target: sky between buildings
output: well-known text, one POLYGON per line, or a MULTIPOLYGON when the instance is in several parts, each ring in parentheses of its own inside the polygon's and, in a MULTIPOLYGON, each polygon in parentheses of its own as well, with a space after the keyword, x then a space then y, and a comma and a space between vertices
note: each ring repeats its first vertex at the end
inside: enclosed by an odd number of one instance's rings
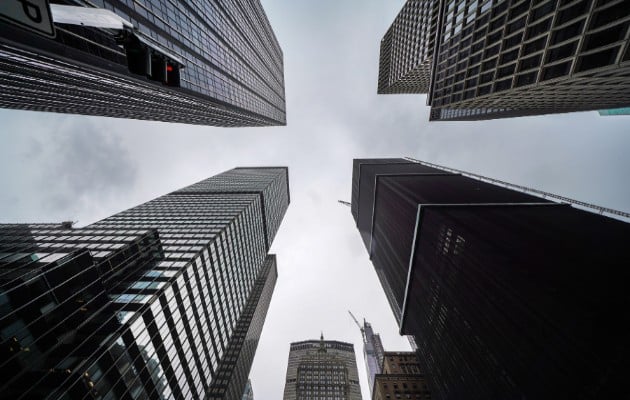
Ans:
POLYGON ((289 165, 291 202, 272 249, 278 256, 279 278, 250 375, 256 400, 281 399, 290 342, 318 338, 322 330, 326 338, 354 343, 364 398, 369 400, 360 333, 347 313, 348 308, 360 318, 366 317, 381 334, 386 350, 409 350, 406 340, 398 336, 397 327, 348 208, 337 203, 337 199, 350 200, 353 158, 410 156, 612 208, 630 211, 630 116, 601 117, 595 112, 477 122, 429 122, 424 95, 376 95, 379 42, 405 1, 399 0, 263 0, 262 2, 284 52, 288 123, 287 127, 249 128, 220 128, 106 118, 6 110, 0 110, 0 222, 55 222, 75 219, 79 227, 236 166, 289 165))

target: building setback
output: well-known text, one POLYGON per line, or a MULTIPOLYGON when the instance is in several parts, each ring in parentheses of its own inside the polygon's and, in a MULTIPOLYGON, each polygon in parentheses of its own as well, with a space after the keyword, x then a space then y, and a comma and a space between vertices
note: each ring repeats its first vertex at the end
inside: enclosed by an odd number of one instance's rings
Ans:
MULTIPOLYGON (((630 230, 627 222, 583 210, 565 198, 563 203, 525 193, 514 186, 431 164, 400 159, 354 160, 351 210, 378 276, 403 334, 414 336, 421 370, 426 374, 433 399, 500 399, 615 398, 625 391, 625 378, 630 370, 624 361, 630 355, 624 327, 629 323, 630 296, 625 288, 630 273, 625 266, 630 264, 630 255, 624 250, 630 230)), ((630 214, 599 208, 600 212, 628 219, 630 214)))
POLYGON ((424 375, 421 373, 416 352, 385 352, 383 357, 382 372, 375 377, 375 385, 372 399, 377 400, 400 399, 430 400, 431 396, 424 375))
POLYGON ((354 348, 352 344, 336 341, 325 341, 322 334, 320 340, 314 340, 291 343, 285 385, 283 400, 311 400, 316 399, 351 400, 361 400, 361 394, 354 348))
POLYGON ((112 216, 83 228, 72 229, 71 223, 0 225, 0 389, 7 398, 83 399, 88 398, 241 399, 277 276, 276 256, 267 254, 289 202, 288 169, 279 168, 236 168, 112 216))
POLYGON ((219 126, 258 126, 286 124, 282 51, 259 0, 217 0, 198 2, 186 2, 178 0, 127 1, 119 0, 61 0, 50 6, 56 35, 53 39, 0 20, 0 107, 219 126))
MULTIPOLYGON (((405 85, 406 92, 425 93, 427 86, 423 80, 410 88, 403 74, 389 74, 385 71, 410 70, 408 59, 387 55, 404 53, 413 46, 423 49, 422 54, 430 54, 430 81, 427 99, 431 120, 477 120, 567 112, 618 108, 630 106, 630 52, 628 34, 630 11, 626 0, 607 1, 589 0, 560 1, 498 0, 451 0, 447 1, 409 0, 386 34, 381 44, 381 57, 379 77, 379 93, 399 93, 380 89, 382 75, 390 76, 389 86, 405 85), (402 18, 405 13, 418 8, 429 11, 414 19, 402 18), (405 25, 403 30, 393 28, 405 25)), ((429 57, 421 61, 426 71, 429 57)))

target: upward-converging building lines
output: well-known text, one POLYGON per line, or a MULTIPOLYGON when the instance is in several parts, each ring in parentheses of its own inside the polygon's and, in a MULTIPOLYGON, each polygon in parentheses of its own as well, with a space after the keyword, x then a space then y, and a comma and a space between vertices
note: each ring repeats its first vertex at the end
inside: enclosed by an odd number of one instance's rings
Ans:
POLYGON ((409 0, 382 39, 378 88, 378 93, 427 93, 427 104, 431 107, 430 120, 475 120, 626 107, 630 104, 630 50, 629 46, 630 6, 626 0, 606 1, 599 0, 545 1, 515 0, 409 0))
POLYGON ((353 166, 351 213, 403 335, 413 335, 421 371, 426 377, 432 399, 552 399, 581 396, 599 399, 624 397, 628 369, 624 361, 630 354, 625 327, 630 321, 626 310, 630 305, 630 297, 625 287, 630 275, 626 266, 630 261, 625 244, 630 236, 630 224, 620 219, 629 219, 629 214, 601 208, 591 212, 581 209, 586 203, 557 202, 553 197, 524 192, 513 185, 485 180, 475 175, 415 160, 403 159, 355 159, 353 166))
POLYGON ((70 224, 0 225, 0 388, 4 398, 86 399, 241 399, 277 278, 276 257, 268 252, 289 203, 288 168, 236 168, 109 217, 83 228, 73 229, 70 224))
MULTIPOLYGON (((50 14, 55 37, 48 37, 9 23, 10 19, 0 20, 0 107, 219 126, 248 126, 281 125, 286 124, 283 60, 282 51, 259 0, 230 1, 222 0, 188 2, 177 0, 128 1, 118 0, 60 0, 51 5, 50 14)), ((44 16, 49 13, 37 3, 26 2, 23 9, 44 16)), ((22 10, 21 1, 7 0, 15 3, 13 9, 22 10)))

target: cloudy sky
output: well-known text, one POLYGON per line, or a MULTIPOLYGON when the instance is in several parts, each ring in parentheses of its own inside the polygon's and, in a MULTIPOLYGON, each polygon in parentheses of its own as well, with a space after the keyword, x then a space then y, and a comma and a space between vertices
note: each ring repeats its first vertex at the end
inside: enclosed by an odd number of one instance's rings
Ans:
POLYGON ((481 122, 429 123, 424 95, 376 95, 379 40, 402 6, 403 0, 329 0, 307 1, 262 0, 284 52, 288 124, 284 127, 226 129, 176 124, 6 110, 0 110, 0 222, 53 222, 75 219, 82 226, 230 168, 249 165, 289 165, 292 201, 272 250, 278 257, 279 277, 251 375, 255 397, 259 400, 281 399, 290 342, 315 338, 323 331, 326 338, 354 342, 364 398, 369 399, 359 331, 347 314, 348 309, 371 322, 389 350, 409 350, 406 340, 398 336, 396 324, 358 234, 348 208, 337 203, 337 199, 350 200, 352 158, 410 156, 617 209, 630 211, 630 156, 630 117, 602 117, 593 112, 481 122))

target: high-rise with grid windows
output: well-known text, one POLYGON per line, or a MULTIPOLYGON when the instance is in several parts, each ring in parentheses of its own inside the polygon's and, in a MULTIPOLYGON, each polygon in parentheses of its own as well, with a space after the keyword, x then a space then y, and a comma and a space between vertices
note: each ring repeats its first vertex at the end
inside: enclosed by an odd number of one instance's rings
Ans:
MULTIPOLYGON (((0 19, 0 107, 219 126, 251 126, 282 125, 286 124, 283 66, 283 54, 259 0, 223 0, 201 1, 161 0, 52 0, 50 11, 55 37, 48 37, 9 23, 10 18, 0 19)), ((37 10, 39 1, 4 0, 0 11, 14 3, 14 9, 29 11, 34 16, 49 15, 45 9, 37 10)))
MULTIPOLYGON (((409 49, 424 49, 411 54, 428 54, 429 58, 421 60, 426 70, 430 69, 427 102, 431 109, 430 120, 475 120, 626 107, 630 104, 630 50, 629 46, 630 6, 627 0, 443 0, 409 0, 386 34, 381 45, 381 65, 379 75, 379 93, 398 93, 403 91, 384 91, 380 89, 383 76, 390 77, 389 86, 405 85, 405 75, 388 72, 407 68, 409 57, 391 57, 390 54, 407 54, 409 49), (424 10, 415 18, 405 18, 411 10, 424 10)), ((404 92, 427 93, 427 85, 422 81, 404 92)))
POLYGON ((343 400, 361 400, 361 394, 354 348, 352 344, 336 341, 324 340, 323 333, 320 340, 313 340, 291 343, 287 369, 283 400, 307 400, 320 399, 343 400))
POLYGON ((267 253, 289 203, 288 169, 275 168, 236 168, 81 228, 72 228, 71 223, 34 225, 0 225, 0 389, 7 398, 83 399, 88 398, 117 399, 241 399, 277 277, 276 257, 267 253))
POLYGON ((378 83, 378 94, 406 93, 427 93, 429 89, 431 69, 435 37, 432 33, 436 30, 438 1, 408 0, 381 41, 380 50, 380 59, 378 83))
POLYGON ((630 213, 608 209, 460 171, 410 159, 354 159, 351 210, 359 231, 400 328, 401 334, 414 336, 421 371, 426 377, 432 399, 547 399, 570 398, 608 399, 626 397, 629 369, 626 361, 630 356, 626 327, 630 322, 630 295, 628 290, 630 255, 626 250, 630 231, 630 213))

